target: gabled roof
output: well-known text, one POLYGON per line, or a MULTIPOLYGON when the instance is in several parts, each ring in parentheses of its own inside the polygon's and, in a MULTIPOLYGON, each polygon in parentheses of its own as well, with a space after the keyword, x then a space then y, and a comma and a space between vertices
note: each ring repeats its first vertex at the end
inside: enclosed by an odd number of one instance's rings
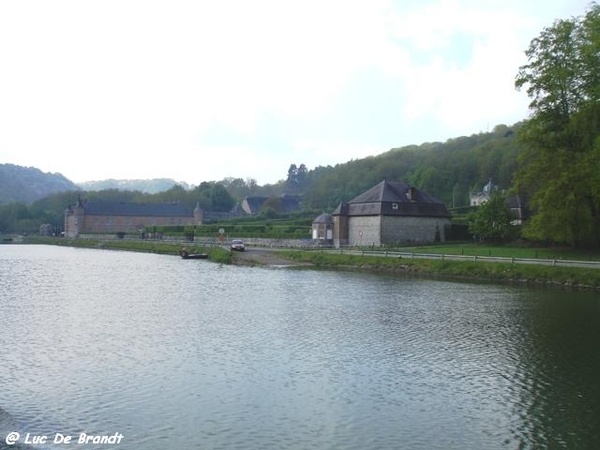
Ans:
POLYGON ((108 202, 88 202, 84 205, 85 215, 102 215, 125 216, 146 216, 169 217, 193 217, 193 211, 181 204, 177 203, 158 203, 156 204, 146 203, 108 202))
POLYGON ((346 203, 340 204, 333 214, 337 215, 360 216, 378 215, 399 216, 436 217, 450 217, 444 203, 434 197, 402 182, 383 181, 346 203))
MULTIPOLYGON (((242 209, 249 214, 257 214, 268 199, 269 201, 269 197, 261 196, 247 196, 243 201, 249 210, 242 205, 242 209)), ((280 197, 282 207, 285 212, 291 212, 296 211, 300 209, 300 202, 298 196, 285 195, 285 194, 280 197)))
POLYGON ((248 206, 251 210, 246 212, 250 213, 256 213, 267 199, 269 198, 265 196, 249 196, 244 199, 244 201, 248 206))
POLYGON ((345 202, 341 202, 337 207, 332 213, 332 216, 341 215, 347 215, 348 213, 348 204, 345 202))

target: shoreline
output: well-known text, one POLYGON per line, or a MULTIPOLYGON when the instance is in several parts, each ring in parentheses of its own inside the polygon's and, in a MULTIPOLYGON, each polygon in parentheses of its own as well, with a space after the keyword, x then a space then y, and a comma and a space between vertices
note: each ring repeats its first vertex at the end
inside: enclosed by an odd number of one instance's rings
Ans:
POLYGON ((178 256, 182 247, 186 247, 191 253, 208 253, 208 261, 243 266, 300 269, 310 268, 376 272, 390 274, 402 274, 462 281, 477 281, 507 284, 538 286, 567 289, 600 290, 600 269, 557 267, 552 267, 537 265, 524 265, 496 262, 485 263, 479 262, 417 259, 385 258, 364 255, 330 254, 316 250, 298 250, 251 247, 243 252, 235 252, 221 246, 211 247, 204 247, 188 243, 180 243, 156 241, 133 241, 121 240, 109 241, 30 237, 24 240, 23 244, 41 244, 88 248, 123 250, 173 255, 178 256))
POLYGON ((310 263, 316 268, 326 268, 348 270, 359 270, 394 274, 394 273, 462 281, 474 281, 521 285, 540 286, 567 289, 600 290, 600 269, 560 267, 551 267, 539 265, 524 265, 496 262, 485 263, 479 262, 418 259, 397 259, 369 256, 328 254, 315 251, 291 251, 281 250, 282 256, 299 261, 310 263))

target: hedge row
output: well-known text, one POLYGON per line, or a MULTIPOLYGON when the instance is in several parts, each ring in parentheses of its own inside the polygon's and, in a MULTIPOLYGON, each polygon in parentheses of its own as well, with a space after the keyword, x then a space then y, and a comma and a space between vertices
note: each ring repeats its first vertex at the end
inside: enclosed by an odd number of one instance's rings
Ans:
POLYGON ((219 225, 183 226, 158 226, 145 228, 147 233, 158 233, 170 236, 191 237, 195 236, 214 237, 218 236, 220 230, 224 230, 226 236, 251 237, 282 237, 297 238, 310 237, 310 227, 303 224, 299 225, 295 223, 271 225, 262 223, 264 224, 228 224, 227 226, 219 225))

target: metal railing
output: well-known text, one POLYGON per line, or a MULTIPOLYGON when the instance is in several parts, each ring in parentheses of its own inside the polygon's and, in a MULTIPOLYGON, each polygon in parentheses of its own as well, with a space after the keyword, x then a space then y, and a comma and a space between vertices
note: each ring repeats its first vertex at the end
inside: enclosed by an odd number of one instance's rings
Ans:
POLYGON ((348 254, 397 258, 446 260, 463 261, 488 262, 519 264, 532 264, 556 267, 586 267, 600 269, 600 261, 569 260, 559 259, 525 258, 492 256, 464 255, 409 252, 374 250, 355 250, 347 249, 329 250, 327 251, 342 254, 348 254))

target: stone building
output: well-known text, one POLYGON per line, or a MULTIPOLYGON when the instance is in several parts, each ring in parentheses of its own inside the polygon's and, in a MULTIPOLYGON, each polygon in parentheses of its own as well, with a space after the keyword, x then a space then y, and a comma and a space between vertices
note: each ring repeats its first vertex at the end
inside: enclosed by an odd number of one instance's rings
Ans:
POLYGON ((118 202, 93 202, 83 201, 79 198, 76 203, 65 210, 65 237, 77 237, 81 234, 94 233, 133 233, 142 231, 147 226, 174 226, 197 225, 202 224, 203 212, 198 204, 193 211, 179 203, 167 203, 153 204, 118 202))
POLYGON ((403 182, 383 181, 375 186, 348 202, 342 202, 332 214, 333 220, 333 242, 336 247, 345 246, 371 246, 394 245, 405 243, 418 243, 440 241, 445 241, 446 228, 450 226, 450 215, 443 202, 403 182))
POLYGON ((334 222, 332 216, 329 214, 321 214, 313 221, 312 226, 312 235, 313 243, 320 245, 333 245, 333 232, 334 222))
POLYGON ((470 196, 470 206, 480 206, 490 200, 493 191, 498 188, 493 184, 491 178, 483 188, 481 192, 471 193, 470 196))

